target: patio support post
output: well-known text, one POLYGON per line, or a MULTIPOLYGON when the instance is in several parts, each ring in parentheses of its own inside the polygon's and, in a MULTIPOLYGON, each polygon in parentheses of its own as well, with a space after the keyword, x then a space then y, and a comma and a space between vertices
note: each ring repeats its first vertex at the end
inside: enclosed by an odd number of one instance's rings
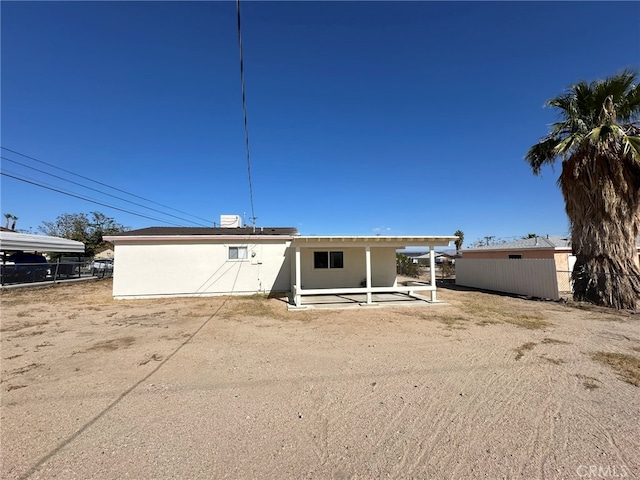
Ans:
POLYGON ((436 301, 436 291, 435 289, 436 285, 435 262, 435 251, 433 247, 434 246, 430 246, 429 254, 430 272, 430 283, 433 288, 431 291, 431 301, 434 302, 436 301))
POLYGON ((365 248, 366 272, 366 288, 368 289, 367 294, 367 304, 372 304, 372 294, 370 290, 371 288, 371 255, 370 246, 367 245, 365 248))
POLYGON ((294 297, 294 302, 297 308, 301 306, 301 295, 298 293, 301 288, 301 263, 300 247, 296 245, 295 250, 295 272, 294 297))

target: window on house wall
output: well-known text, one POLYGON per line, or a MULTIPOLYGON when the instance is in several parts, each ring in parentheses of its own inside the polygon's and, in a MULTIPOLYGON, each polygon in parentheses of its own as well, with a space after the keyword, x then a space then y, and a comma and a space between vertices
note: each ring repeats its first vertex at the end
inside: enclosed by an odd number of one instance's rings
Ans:
POLYGON ((342 251, 322 251, 318 252, 314 252, 314 268, 319 269, 340 269, 344 268, 344 259, 342 251))
POLYGON ((248 255, 247 254, 247 247, 229 247, 228 252, 228 259, 233 260, 238 260, 247 259, 248 255))
POLYGON ((520 254, 512 254, 507 257, 510 259, 522 259, 522 255, 520 254))
POLYGON ((330 268, 343 268, 344 266, 343 252, 341 251, 333 251, 335 252, 330 252, 330 268))

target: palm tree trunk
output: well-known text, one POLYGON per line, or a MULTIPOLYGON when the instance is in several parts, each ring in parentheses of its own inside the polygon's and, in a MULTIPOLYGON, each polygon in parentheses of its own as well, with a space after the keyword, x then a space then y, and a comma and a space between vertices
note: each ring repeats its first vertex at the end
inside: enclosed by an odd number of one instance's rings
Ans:
POLYGON ((572 275, 574 292, 574 300, 590 302, 599 305, 621 309, 636 309, 640 295, 640 273, 634 263, 621 264, 610 258, 604 257, 590 257, 578 254, 572 275), (631 273, 618 273, 622 271, 631 273))
POLYGON ((640 230, 640 169, 624 155, 619 144, 612 139, 606 146, 589 144, 575 152, 571 157, 563 162, 563 170, 559 181, 566 204, 566 211, 570 221, 572 238, 572 247, 576 260, 572 276, 574 284, 574 299, 619 309, 636 309, 640 302, 640 271, 636 244, 640 230))

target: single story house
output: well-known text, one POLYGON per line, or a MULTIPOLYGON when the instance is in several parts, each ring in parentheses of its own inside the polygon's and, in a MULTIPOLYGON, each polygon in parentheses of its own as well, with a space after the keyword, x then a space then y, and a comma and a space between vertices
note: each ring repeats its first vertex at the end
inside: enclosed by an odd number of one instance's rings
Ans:
MULTIPOLYGON (((570 236, 551 236, 547 235, 521 239, 515 241, 465 249, 462 252, 462 258, 467 259, 554 259, 558 283, 560 291, 571 291, 570 276, 575 264, 576 258, 572 251, 570 236)), ((640 238, 636 245, 640 257, 640 238)), ((636 262, 640 262, 640 258, 636 258, 636 262)))
POLYGON ((500 243, 472 248, 467 248, 462 251, 462 257, 466 259, 554 259, 556 263, 556 269, 560 271, 571 271, 575 262, 575 257, 573 256, 569 237, 547 235, 521 239, 512 242, 500 243))
MULTIPOLYGON (((575 257, 572 251, 570 237, 566 236, 539 236, 517 240, 515 241, 465 249, 462 252, 465 259, 477 258, 490 259, 534 259, 547 258, 554 259, 556 263, 556 267, 558 271, 572 271, 575 263, 575 257)), ((636 246, 639 256, 636 260, 640 265, 640 238, 637 238, 636 246)))
POLYGON ((96 259, 113 259, 114 257, 114 250, 111 248, 109 248, 95 254, 94 257, 96 259))
POLYGON ((431 291, 431 300, 436 301, 434 276, 430 284, 406 286, 398 285, 396 270, 396 251, 407 246, 428 247, 434 256, 434 247, 447 245, 457 237, 325 236, 300 236, 296 228, 237 227, 150 227, 105 237, 106 241, 113 243, 116 266, 114 271, 113 294, 116 299, 284 292, 290 293, 294 306, 302 307, 302 298, 307 295, 366 294, 366 304, 372 304, 372 294, 387 292, 402 292, 412 294, 419 291, 431 291))
MULTIPOLYGON (((549 259, 554 261, 556 281, 555 296, 557 296, 557 290, 571 292, 571 272, 575 263, 575 257, 572 253, 569 237, 554 236, 535 237, 521 239, 514 241, 465 249, 461 251, 463 260, 476 259, 492 260, 521 259, 549 259)), ((472 283, 465 286, 472 286, 485 285, 481 282, 477 285, 472 283)), ((460 280, 464 282, 465 277, 463 274, 460 280)), ((482 274, 489 275, 488 270, 482 274)))
MULTIPOLYGON (((450 263, 455 264, 455 260, 460 257, 460 255, 439 251, 435 251, 435 261, 437 264, 446 263, 450 263)), ((429 265, 430 258, 429 254, 423 254, 415 257, 415 259, 419 265, 429 265)))

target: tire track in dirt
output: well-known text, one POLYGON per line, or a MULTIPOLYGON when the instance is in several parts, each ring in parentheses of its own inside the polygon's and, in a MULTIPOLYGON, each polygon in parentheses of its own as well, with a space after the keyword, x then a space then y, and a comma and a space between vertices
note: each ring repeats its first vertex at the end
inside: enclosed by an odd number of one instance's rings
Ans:
POLYGON ((329 422, 327 418, 327 412, 333 404, 333 395, 327 392, 314 394, 315 386, 311 385, 308 394, 311 400, 311 407, 314 413, 311 419, 314 425, 306 435, 307 440, 319 462, 320 467, 324 467, 329 459, 329 422))
MULTIPOLYGON (((521 409, 523 391, 532 390, 540 390, 539 385, 541 381, 531 385, 527 379, 526 371, 539 366, 537 360, 532 359, 514 368, 507 366, 492 375, 484 369, 473 369, 469 374, 474 376, 477 389, 460 398, 463 403, 458 403, 456 411, 450 415, 451 427, 448 431, 451 442, 455 442, 453 448, 439 456, 435 465, 436 471, 446 471, 453 477, 465 477, 471 474, 468 470, 469 464, 473 463, 472 459, 478 455, 490 456, 504 454, 507 450, 501 443, 500 432, 507 428, 504 424, 504 418, 512 418, 522 414, 521 409), (484 439, 480 444, 458 439, 475 439, 484 439)), ((511 466, 524 470, 528 458, 533 447, 529 447, 529 453, 515 455, 508 461, 517 463, 511 466)), ((535 414, 535 422, 538 426, 548 407, 543 404, 535 414)), ((528 445, 537 444, 536 436, 540 434, 534 430, 529 436, 528 445)), ((527 411, 527 417, 532 416, 527 411)))
MULTIPOLYGON (((451 424, 459 423, 461 414, 451 404, 451 391, 459 392, 460 388, 449 384, 448 377, 452 370, 456 372, 467 368, 468 364, 476 364, 482 358, 479 354, 473 358, 459 354, 455 358, 464 360, 461 365, 439 371, 425 370, 408 370, 396 373, 396 377, 420 378, 420 388, 409 392, 402 391, 384 392, 381 388, 376 398, 386 399, 389 405, 389 398, 400 397, 400 408, 384 414, 380 411, 375 423, 384 425, 382 432, 378 434, 373 448, 377 458, 390 451, 401 451, 398 461, 390 470, 403 475, 410 475, 420 467, 431 452, 433 445, 437 445, 442 433, 451 430, 451 424), (436 399, 447 396, 447 401, 440 402, 436 399), (390 433, 396 431, 396 436, 390 433), (426 431, 430 434, 425 436, 426 431), (427 376, 428 380, 423 379, 427 376)), ((493 367, 485 365, 486 357, 481 364, 476 367, 481 372, 493 367)), ((492 357, 498 349, 494 345, 489 351, 492 357)), ((469 374, 475 375, 476 368, 472 368, 469 374)), ((497 380, 490 377, 490 383, 497 380)))
POLYGON ((524 452, 524 456, 522 448, 518 451, 520 458, 516 478, 525 478, 529 476, 525 471, 530 470, 531 464, 535 462, 538 474, 542 475, 543 466, 548 457, 549 443, 553 441, 553 431, 541 428, 550 421, 553 429, 553 417, 548 414, 552 410, 552 406, 546 403, 542 403, 534 413, 530 411, 528 416, 533 419, 533 424, 526 438, 524 452))
MULTIPOLYGON (((562 412, 566 407, 566 396, 559 400, 550 402, 547 411, 551 413, 546 415, 546 424, 547 428, 537 428, 536 440, 540 442, 542 450, 537 462, 537 469, 538 478, 545 478, 545 467, 549 461, 552 451, 557 451, 557 425, 561 418, 562 412), (545 437, 543 441, 539 440, 543 436, 545 437), (542 436, 542 431, 546 433, 542 436)), ((553 376, 559 374, 552 367, 546 366, 548 370, 546 376, 548 390, 552 392, 554 388, 552 378, 558 378, 553 376)), ((564 454, 568 443, 568 439, 565 435, 565 440, 562 444, 564 454)), ((565 371, 562 376, 567 380, 567 375, 565 371)), ((555 398, 550 396, 548 398, 555 398)))
MULTIPOLYGON (((437 373, 435 377, 429 379, 429 387, 425 382, 415 395, 409 395, 400 412, 394 416, 378 441, 379 446, 383 443, 389 448, 402 448, 402 454, 398 462, 393 467, 392 471, 401 476, 424 474, 429 466, 434 464, 434 459, 444 464, 451 464, 451 459, 445 458, 444 449, 434 450, 443 438, 455 438, 459 436, 451 433, 468 420, 469 409, 460 411, 458 402, 462 400, 476 409, 483 404, 490 402, 489 398, 484 398, 481 393, 470 394, 463 386, 452 384, 448 378, 451 372, 448 368, 437 373), (399 428, 404 429, 405 435, 394 437, 388 433, 399 428), (412 419, 402 418, 408 409, 409 404, 412 404, 412 409, 418 412, 408 411, 412 419), (413 438, 414 442, 406 442, 408 437, 413 438), (425 392, 428 387, 428 396, 425 392)), ((485 390, 489 389, 491 384, 496 382, 502 374, 498 376, 492 375, 493 367, 489 357, 489 363, 478 354, 466 355, 460 353, 455 356, 457 361, 453 371, 467 370, 471 366, 467 374, 474 377, 491 375, 485 385, 485 390)), ((495 346, 488 351, 490 357, 494 356, 497 351, 495 346)))
POLYGON ((602 435, 610 446, 617 457, 617 460, 621 465, 630 466, 630 461, 621 450, 610 431, 599 419, 599 418, 583 407, 581 405, 578 409, 582 415, 586 416, 602 435))

